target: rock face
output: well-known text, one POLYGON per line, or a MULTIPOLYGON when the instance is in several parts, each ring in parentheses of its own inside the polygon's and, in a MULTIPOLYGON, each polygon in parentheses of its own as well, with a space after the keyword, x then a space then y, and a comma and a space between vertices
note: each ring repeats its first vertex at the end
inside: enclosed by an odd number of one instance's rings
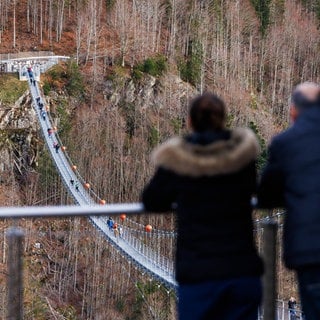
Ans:
POLYGON ((145 74, 143 78, 137 81, 130 77, 113 80, 109 80, 105 82, 104 96, 115 106, 120 105, 124 103, 129 104, 134 104, 138 108, 144 108, 153 107, 159 109, 164 108, 180 109, 182 104, 184 106, 187 100, 197 94, 197 92, 195 88, 189 84, 181 80, 181 78, 173 74, 168 73, 164 77, 158 78, 145 74))
POLYGON ((0 173, 15 171, 17 174, 22 176, 36 165, 37 156, 38 134, 38 127, 36 115, 31 105, 31 98, 28 91, 22 97, 18 99, 14 105, 0 108, 0 173))

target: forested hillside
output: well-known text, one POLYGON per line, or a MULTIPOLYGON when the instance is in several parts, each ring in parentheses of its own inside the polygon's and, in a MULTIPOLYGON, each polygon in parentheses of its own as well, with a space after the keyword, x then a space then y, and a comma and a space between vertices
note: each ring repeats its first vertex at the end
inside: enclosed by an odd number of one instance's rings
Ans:
POLYGON ((86 67, 91 95, 101 95, 103 81, 110 73, 110 66, 127 68, 133 76, 139 77, 141 69, 156 74, 161 70, 153 70, 151 66, 161 58, 168 64, 168 71, 180 75, 182 79, 192 84, 199 90, 215 90, 222 94, 229 103, 232 109, 247 108, 257 105, 274 115, 280 124, 286 121, 286 111, 288 95, 292 86, 303 78, 317 80, 319 59, 317 52, 318 47, 319 3, 315 0, 242 0, 232 1, 210 0, 197 1, 193 0, 147 0, 135 1, 93 0, 89 1, 79 0, 26 0, 22 1, 2 0, 1 5, 1 52, 26 51, 35 49, 52 50, 57 54, 71 54, 79 64, 86 67))
MULTIPOLYGON (((264 164, 266 146, 271 136, 288 126, 288 106, 291 89, 295 84, 307 80, 319 82, 320 74, 320 3, 315 0, 0 0, 0 53, 46 50, 72 57, 68 63, 56 66, 41 77, 42 88, 71 158, 75 160, 79 170, 99 195, 108 202, 139 201, 141 189, 152 172, 149 156, 154 147, 172 135, 185 133, 187 108, 190 99, 199 92, 213 91, 224 97, 230 112, 228 126, 250 126, 258 135, 263 152, 259 162, 260 167, 264 164)), ((173 295, 142 276, 99 237, 85 220, 40 220, 21 222, 30 236, 25 246, 27 271, 26 278, 26 319, 175 319, 173 295)), ((24 172, 17 172, 11 167, 12 175, 1 168, 1 205, 65 204, 71 203, 53 169, 39 137, 36 137, 36 158, 24 172)), ((136 218, 160 228, 174 229, 174 217, 169 215, 136 218)), ((279 297, 285 299, 295 292, 292 276, 280 280, 279 297)), ((11 128, 1 128, 1 150, 13 145, 11 128)), ((13 106, 15 99, 7 100, 3 97, 4 85, 0 90, 1 109, 13 106)), ((5 290, 0 292, 0 299, 5 300, 5 290)), ((23 108, 30 107, 30 101, 24 101, 23 108)), ((5 312, 2 306, 0 316, 5 312)))

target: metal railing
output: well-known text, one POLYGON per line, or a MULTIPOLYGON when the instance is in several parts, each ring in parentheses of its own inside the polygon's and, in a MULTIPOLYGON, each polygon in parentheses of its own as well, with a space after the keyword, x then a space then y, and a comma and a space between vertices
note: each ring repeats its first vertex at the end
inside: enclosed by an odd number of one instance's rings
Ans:
MULTIPOLYGON (((127 215, 141 213, 144 211, 143 205, 139 203, 131 204, 114 204, 103 206, 66 206, 24 207, 4 207, 0 208, 0 218, 9 218, 14 219, 48 217, 71 217, 86 216, 97 217, 115 215, 119 215, 126 211, 127 215)), ((290 314, 284 303, 276 300, 276 262, 276 239, 277 225, 273 220, 265 221, 260 224, 264 230, 263 247, 263 254, 265 266, 264 285, 264 297, 262 310, 261 315, 259 319, 268 320, 290 320, 290 314)), ((12 238, 9 242, 8 281, 8 290, 10 299, 8 303, 8 319, 13 319, 18 320, 23 319, 22 300, 23 285, 22 280, 22 252, 19 248, 23 239, 21 230, 12 229, 7 233, 12 238)), ((167 270, 157 275, 158 268, 152 276, 162 278, 168 276, 168 280, 171 276, 172 267, 171 262, 167 261, 167 270)), ((122 236, 132 242, 139 242, 140 240, 128 235, 124 232, 122 236)), ((151 253, 152 257, 147 257, 155 260, 154 261, 155 266, 158 262, 155 253, 151 253)), ((296 312, 296 318, 302 317, 301 313, 298 309, 296 312)), ((124 253, 125 257, 132 259, 135 257, 124 253)), ((114 243, 116 243, 123 240, 115 239, 114 243)))
POLYGON ((0 54, 0 61, 3 60, 11 60, 25 58, 31 57, 35 59, 38 57, 45 56, 52 56, 55 54, 51 51, 28 51, 30 52, 26 52, 12 53, 0 54))

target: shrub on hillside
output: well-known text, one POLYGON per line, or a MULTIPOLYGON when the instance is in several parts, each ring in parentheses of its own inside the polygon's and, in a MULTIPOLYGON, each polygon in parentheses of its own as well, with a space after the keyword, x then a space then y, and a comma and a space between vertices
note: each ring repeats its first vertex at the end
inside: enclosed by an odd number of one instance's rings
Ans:
POLYGON ((166 59, 165 57, 161 55, 156 55, 158 56, 148 58, 143 62, 140 64, 136 65, 133 69, 132 76, 136 79, 140 79, 142 76, 141 72, 142 73, 146 73, 156 77, 157 76, 161 76, 167 69, 167 64, 166 59))
POLYGON ((201 77, 201 71, 203 60, 203 49, 201 44, 199 41, 193 40, 195 41, 190 42, 188 55, 184 58, 186 59, 181 60, 178 63, 180 74, 181 79, 195 86, 199 84, 201 77))
POLYGON ((78 97, 83 100, 84 96, 84 88, 83 79, 78 66, 74 61, 70 60, 67 64, 60 64, 55 66, 47 72, 47 79, 44 84, 43 89, 46 96, 51 89, 58 89, 65 88, 69 95, 78 97))
POLYGON ((67 66, 67 75, 66 73, 67 79, 67 83, 66 87, 69 94, 73 96, 77 96, 81 98, 85 97, 84 96, 84 88, 83 79, 78 66, 75 61, 70 61, 67 66))
POLYGON ((257 169, 260 171, 264 168, 267 162, 267 147, 265 139, 263 139, 255 122, 251 121, 249 123, 249 127, 256 135, 260 144, 261 152, 257 160, 257 169))
POLYGON ((0 81, 0 101, 4 104, 9 104, 7 105, 13 104, 16 100, 20 98, 23 93, 27 90, 27 82, 23 82, 19 80, 17 76, 12 74, 1 74, 0 81))
POLYGON ((44 95, 48 95, 51 90, 51 87, 48 81, 45 81, 42 88, 44 93, 44 95))

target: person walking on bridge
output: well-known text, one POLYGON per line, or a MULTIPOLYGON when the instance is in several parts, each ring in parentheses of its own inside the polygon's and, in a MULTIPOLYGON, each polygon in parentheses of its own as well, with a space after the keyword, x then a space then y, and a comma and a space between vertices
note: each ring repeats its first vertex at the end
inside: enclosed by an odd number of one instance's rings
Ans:
POLYGON ((53 146, 56 152, 57 153, 58 153, 60 146, 58 143, 59 142, 54 141, 53 146))
POLYGON ((113 217, 109 217, 107 221, 107 224, 109 228, 109 231, 112 231, 114 223, 113 219, 111 218, 113 217))
POLYGON ((307 320, 320 320, 320 314, 320 85, 310 82, 306 82, 297 86, 292 93, 290 114, 293 125, 288 129, 274 138, 269 148, 269 161, 263 172, 258 192, 258 205, 263 208, 285 207, 286 211, 283 242, 284 246, 284 260, 287 267, 296 271, 298 279, 301 302, 307 320))
POLYGON ((178 292, 179 296, 178 311, 180 320, 256 320, 262 294, 261 286, 262 262, 256 251, 253 236, 252 208, 250 203, 251 197, 256 190, 256 169, 255 162, 259 152, 259 145, 253 131, 243 128, 229 130, 225 128, 226 110, 224 102, 215 94, 207 93, 196 98, 191 104, 189 112, 189 124, 193 132, 183 137, 173 138, 156 149, 152 157, 156 167, 156 172, 143 191, 142 200, 146 210, 150 212, 163 212, 171 210, 174 204, 177 212, 178 233, 176 259, 176 278, 179 285, 178 292))
POLYGON ((288 308, 289 312, 290 320, 297 320, 296 313, 297 303, 294 297, 290 297, 289 301, 288 302, 288 308))

